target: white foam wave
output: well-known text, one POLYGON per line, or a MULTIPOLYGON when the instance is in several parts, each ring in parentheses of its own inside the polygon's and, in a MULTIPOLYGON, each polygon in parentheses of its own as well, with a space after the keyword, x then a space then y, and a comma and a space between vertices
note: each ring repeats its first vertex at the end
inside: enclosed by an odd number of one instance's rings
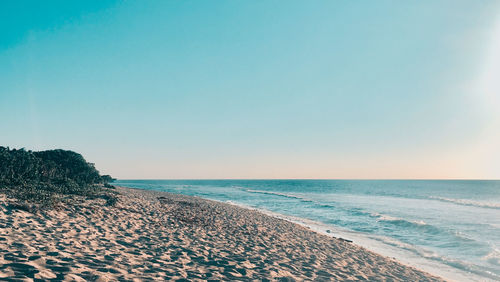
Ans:
POLYGON ((377 218, 377 221, 398 222, 406 222, 411 224, 420 225, 427 225, 427 223, 425 221, 421 220, 410 220, 392 216, 383 214, 376 213, 372 213, 371 216, 377 218))
POLYGON ((492 251, 483 257, 482 256, 482 260, 485 260, 493 264, 500 265, 500 250, 498 249, 493 249, 492 251))
POLYGON ((429 196, 430 199, 457 204, 462 205, 478 207, 483 208, 487 208, 500 209, 500 203, 488 202, 472 201, 474 200, 458 199, 441 197, 433 196, 429 196))

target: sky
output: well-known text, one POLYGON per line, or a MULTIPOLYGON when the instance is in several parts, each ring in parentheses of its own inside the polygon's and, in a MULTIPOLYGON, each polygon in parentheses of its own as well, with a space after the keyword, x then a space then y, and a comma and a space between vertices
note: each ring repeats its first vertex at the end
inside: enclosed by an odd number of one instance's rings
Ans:
POLYGON ((325 178, 332 179, 500 179, 500 1, 273 1, 52 1, 0 1, 0 146, 38 150, 61 148, 79 152, 102 172, 121 179, 325 178))

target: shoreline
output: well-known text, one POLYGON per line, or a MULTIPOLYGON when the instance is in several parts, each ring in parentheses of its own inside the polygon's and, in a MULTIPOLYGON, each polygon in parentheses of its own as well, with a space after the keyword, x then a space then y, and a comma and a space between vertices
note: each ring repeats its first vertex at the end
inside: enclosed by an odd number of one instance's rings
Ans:
POLYGON ((177 279, 200 280, 214 279, 231 280, 272 279, 305 280, 349 280, 370 280, 391 279, 397 281, 442 281, 442 279, 378 254, 352 243, 321 234, 294 223, 241 207, 202 198, 134 188, 117 187, 119 201, 115 207, 106 207, 99 200, 83 201, 79 205, 63 207, 60 211, 46 211, 35 214, 10 208, 7 197, 0 198, 0 219, 7 223, 0 230, 0 278, 25 278, 89 280, 144 279, 177 279))
POLYGON ((400 249, 369 237, 365 234, 359 232, 342 229, 336 226, 323 223, 318 221, 282 214, 267 210, 238 204, 232 202, 227 204, 229 204, 248 209, 257 211, 269 216, 284 220, 304 227, 319 234, 348 242, 356 245, 376 254, 392 259, 408 267, 412 267, 449 281, 496 281, 492 279, 480 276, 472 275, 468 272, 454 268, 446 264, 422 257, 420 257, 408 250, 400 249))
MULTIPOLYGON (((452 183, 429 183, 421 186, 413 182, 392 185, 388 183, 378 186, 373 183, 352 183, 352 192, 347 188, 351 185, 335 182, 322 183, 317 181, 298 182, 256 180, 252 181, 198 181, 182 180, 178 181, 120 180, 115 184, 142 189, 168 192, 201 197, 224 203, 233 204, 297 223, 329 236, 334 236, 353 240, 355 244, 382 255, 448 280, 459 281, 499 281, 498 270, 498 253, 495 244, 498 240, 494 235, 497 230, 490 230, 498 227, 494 209, 485 209, 484 199, 476 201, 474 206, 464 205, 462 199, 468 199, 463 195, 475 188, 480 189, 484 183, 471 183, 460 187, 459 191, 449 189, 456 186, 452 183), (482 220, 476 220, 474 215, 483 215, 482 220), (439 195, 454 202, 442 201, 439 195), (419 211, 422 205, 430 208, 419 211), (373 190, 365 190, 371 186, 376 188, 373 190), (437 185, 435 191, 431 185, 437 185), (384 196, 387 192, 392 196, 384 196), (332 188, 338 185, 338 189, 332 188), (368 194, 374 194, 373 198, 368 194)), ((484 188, 486 193, 499 183, 492 183, 492 185, 484 188)))

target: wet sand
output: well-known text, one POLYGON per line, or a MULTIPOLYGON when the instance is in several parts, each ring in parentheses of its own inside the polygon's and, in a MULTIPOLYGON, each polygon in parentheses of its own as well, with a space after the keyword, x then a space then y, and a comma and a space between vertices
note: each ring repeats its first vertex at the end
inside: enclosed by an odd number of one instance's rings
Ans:
POLYGON ((399 281, 442 281, 438 278, 374 253, 346 241, 319 234, 293 223, 265 215, 259 212, 227 204, 182 195, 117 187, 119 200, 115 207, 106 206, 103 200, 80 200, 75 204, 61 206, 58 210, 30 212, 16 208, 12 201, 0 193, 0 280, 8 278, 15 280, 49 279, 73 281, 107 281, 182 280, 273 280, 288 281, 316 280, 321 281, 340 280, 399 281))

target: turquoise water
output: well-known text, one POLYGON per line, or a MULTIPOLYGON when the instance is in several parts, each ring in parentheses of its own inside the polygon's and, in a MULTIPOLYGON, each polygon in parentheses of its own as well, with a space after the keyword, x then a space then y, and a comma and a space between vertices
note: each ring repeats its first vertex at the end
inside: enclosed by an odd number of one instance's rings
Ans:
POLYGON ((348 232, 353 235, 355 243, 363 237, 379 243, 378 249, 390 248, 415 260, 418 267, 420 257, 427 264, 434 264, 437 270, 443 265, 455 272, 468 273, 471 280, 500 280, 500 181, 483 181, 363 180, 118 180, 115 184, 130 187, 163 191, 190 195, 247 206, 301 219, 310 220, 348 232))

